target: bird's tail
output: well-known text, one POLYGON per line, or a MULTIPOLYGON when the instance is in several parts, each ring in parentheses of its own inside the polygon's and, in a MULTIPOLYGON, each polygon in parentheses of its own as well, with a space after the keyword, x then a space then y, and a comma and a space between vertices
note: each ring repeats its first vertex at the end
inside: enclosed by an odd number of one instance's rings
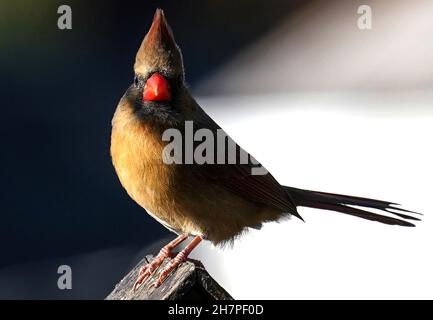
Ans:
POLYGON ((413 215, 419 215, 421 214, 398 207, 398 204, 390 202, 366 198, 350 196, 299 189, 291 187, 285 187, 296 206, 301 206, 329 210, 359 217, 365 219, 380 222, 385 224, 405 226, 414 226, 414 224, 405 220, 421 220, 413 215), (381 210, 396 217, 378 214, 365 210, 365 208, 376 209, 381 210))

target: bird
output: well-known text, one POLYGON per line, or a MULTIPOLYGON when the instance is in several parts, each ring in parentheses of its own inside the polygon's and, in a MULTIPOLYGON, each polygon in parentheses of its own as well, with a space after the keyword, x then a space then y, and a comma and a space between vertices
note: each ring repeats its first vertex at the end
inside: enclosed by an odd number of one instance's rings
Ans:
POLYGON ((121 184, 131 198, 149 214, 164 226, 177 235, 175 239, 164 246, 150 263, 141 268, 134 286, 134 291, 158 269, 166 258, 172 258, 158 274, 153 286, 158 287, 188 256, 195 247, 204 239, 216 245, 223 245, 232 242, 251 228, 259 229, 264 223, 283 220, 292 216, 303 219, 296 208, 303 207, 329 210, 385 224, 411 227, 415 221, 420 220, 419 213, 407 210, 392 202, 302 189, 282 185, 266 170, 258 174, 253 174, 254 169, 265 168, 228 136, 223 148, 215 146, 207 149, 204 156, 211 161, 188 161, 187 153, 175 158, 179 161, 166 161, 175 152, 182 151, 188 143, 197 149, 200 141, 185 133, 188 126, 193 125, 194 134, 206 132, 217 135, 224 131, 202 108, 192 96, 186 83, 182 54, 162 9, 157 9, 150 27, 137 52, 134 65, 134 80, 118 103, 112 121, 110 153, 113 165, 121 184), (183 134, 174 147, 167 148, 173 141, 164 136, 170 129, 183 134), (172 250, 191 236, 191 241, 175 255, 172 250), (368 209, 381 210, 382 214, 372 212, 368 209))

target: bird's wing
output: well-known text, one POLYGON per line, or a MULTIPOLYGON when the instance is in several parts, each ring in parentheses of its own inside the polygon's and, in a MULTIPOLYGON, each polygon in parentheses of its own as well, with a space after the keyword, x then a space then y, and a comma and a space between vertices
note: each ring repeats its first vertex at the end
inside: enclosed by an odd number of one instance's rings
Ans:
POLYGON ((294 215, 298 215, 295 205, 288 195, 281 186, 270 173, 263 175, 252 175, 250 170, 254 167, 247 164, 237 164, 213 165, 206 164, 198 166, 197 171, 203 170, 207 172, 201 176, 205 177, 210 182, 216 184, 244 198, 257 203, 266 205, 294 215))
MULTIPOLYGON (((294 203, 286 191, 275 179, 270 173, 257 175, 252 173, 253 168, 263 167, 256 161, 252 162, 249 154, 236 144, 237 154, 235 164, 227 164, 228 157, 227 153, 228 147, 224 148, 226 164, 209 164, 197 165, 196 169, 203 179, 206 179, 244 198, 257 203, 266 205, 294 215, 299 216, 294 203), (239 156, 240 152, 244 152, 247 156, 248 162, 242 164, 239 156)), ((218 129, 223 130, 198 106, 193 118, 195 129, 204 128, 210 129, 215 134, 218 129)), ((215 149, 215 158, 217 154, 219 150, 215 149)), ((228 140, 232 138, 227 135, 228 140)), ((215 143, 215 148, 217 147, 217 143, 215 143)))

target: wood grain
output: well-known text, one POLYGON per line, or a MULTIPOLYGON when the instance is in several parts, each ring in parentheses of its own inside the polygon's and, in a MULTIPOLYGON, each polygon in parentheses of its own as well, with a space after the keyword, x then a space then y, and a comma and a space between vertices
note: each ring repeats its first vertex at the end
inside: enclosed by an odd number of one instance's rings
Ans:
POLYGON ((151 286, 155 280, 159 270, 165 266, 170 260, 169 258, 165 259, 161 267, 152 274, 152 276, 145 280, 141 286, 134 291, 132 289, 141 267, 152 261, 153 257, 149 255, 138 264, 119 282, 111 293, 106 298, 106 300, 197 300, 201 301, 224 300, 234 300, 208 273, 200 262, 195 260, 189 259, 178 267, 163 283, 158 289, 151 286))

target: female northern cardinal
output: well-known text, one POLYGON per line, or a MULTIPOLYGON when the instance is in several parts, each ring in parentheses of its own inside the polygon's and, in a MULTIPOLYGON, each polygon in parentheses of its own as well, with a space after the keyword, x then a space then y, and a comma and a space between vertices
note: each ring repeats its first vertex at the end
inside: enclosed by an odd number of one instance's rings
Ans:
MULTIPOLYGON (((163 248, 152 262, 142 269, 134 288, 141 284, 170 254, 173 249, 190 235, 196 236, 161 272, 154 285, 158 286, 178 264, 185 260, 190 252, 204 239, 219 244, 232 240, 248 228, 260 228, 262 223, 281 219, 293 215, 301 219, 296 206, 303 206, 331 210, 387 224, 406 226, 414 225, 402 219, 420 220, 407 214, 412 211, 394 207, 394 203, 364 198, 297 189, 280 185, 271 174, 252 175, 251 170, 254 166, 253 162, 228 164, 190 164, 168 163, 163 160, 167 141, 162 138, 165 130, 174 129, 184 132, 186 121, 192 121, 196 129, 207 129, 214 133, 221 129, 201 108, 191 96, 185 84, 182 56, 162 11, 157 9, 150 29, 139 48, 134 66, 135 80, 118 104, 112 123, 111 150, 112 161, 121 183, 131 197, 156 219, 179 236, 163 248), (397 215, 400 219, 365 211, 351 206, 358 206, 378 209, 397 215)), ((222 159, 230 158, 225 148, 222 159)), ((244 152, 237 144, 236 151, 244 152)), ((221 150, 217 150, 217 157, 221 155, 221 150)), ((188 137, 182 137, 185 144, 188 137)))

